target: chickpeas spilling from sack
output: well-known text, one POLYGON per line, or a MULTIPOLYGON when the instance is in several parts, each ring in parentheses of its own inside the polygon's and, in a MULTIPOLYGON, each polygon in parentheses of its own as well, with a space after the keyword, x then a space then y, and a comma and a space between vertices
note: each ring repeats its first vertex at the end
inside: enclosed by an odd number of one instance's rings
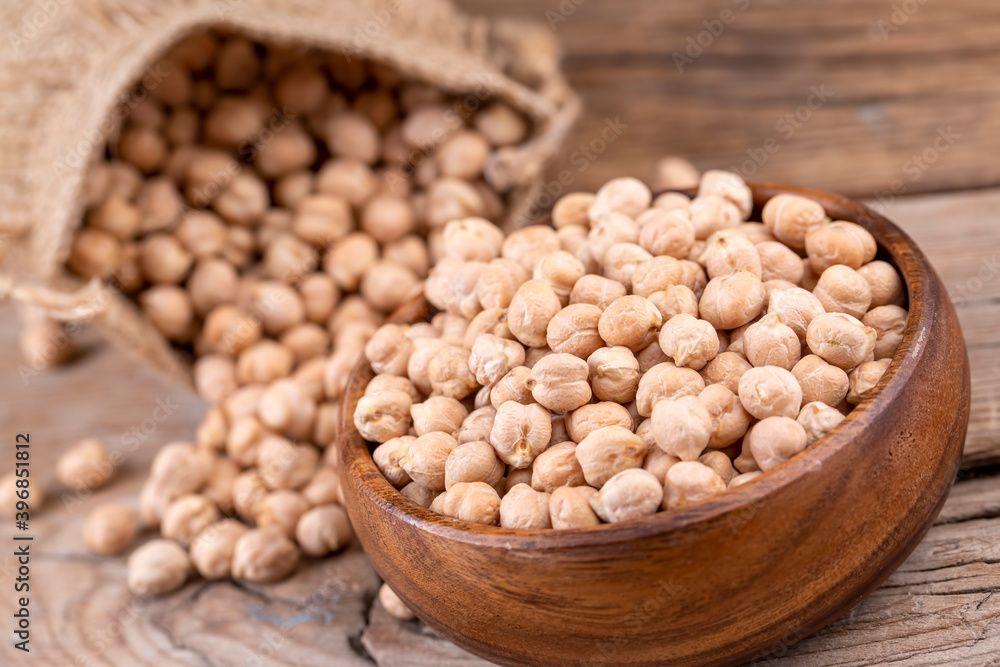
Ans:
POLYGON ((192 362, 196 390, 212 405, 192 442, 170 443, 159 450, 139 500, 139 512, 115 505, 97 511, 85 527, 85 541, 96 553, 115 554, 130 548, 138 523, 163 535, 130 554, 128 583, 134 592, 159 594, 178 588, 195 571, 207 580, 228 577, 255 582, 278 581, 296 570, 301 555, 320 557, 343 548, 353 538, 340 491, 335 447, 342 399, 348 376, 388 314, 421 291, 431 265, 448 257, 456 230, 445 225, 455 219, 473 219, 496 240, 509 202, 483 178, 493 153, 526 140, 532 128, 524 116, 499 100, 447 94, 374 62, 301 48, 265 46, 234 35, 199 33, 184 40, 150 70, 163 74, 121 108, 122 128, 86 177, 84 223, 72 242, 66 266, 79 277, 105 279, 131 298, 153 326, 192 362))
POLYGON ((372 458, 387 480, 412 501, 448 517, 507 528, 566 529, 620 522, 686 507, 746 483, 791 459, 834 429, 856 405, 870 396, 901 342, 907 319, 903 281, 893 265, 877 259, 875 238, 857 223, 830 220, 818 202, 791 194, 777 195, 762 208, 762 222, 751 222, 752 192, 738 175, 712 170, 702 175, 695 198, 669 192, 654 199, 649 188, 635 178, 614 178, 594 193, 570 193, 556 202, 550 225, 529 226, 505 236, 488 221, 472 216, 450 221, 443 227, 443 251, 424 284, 426 299, 439 311, 429 323, 381 325, 363 349, 376 375, 357 404, 353 422, 365 440, 378 443, 372 458))

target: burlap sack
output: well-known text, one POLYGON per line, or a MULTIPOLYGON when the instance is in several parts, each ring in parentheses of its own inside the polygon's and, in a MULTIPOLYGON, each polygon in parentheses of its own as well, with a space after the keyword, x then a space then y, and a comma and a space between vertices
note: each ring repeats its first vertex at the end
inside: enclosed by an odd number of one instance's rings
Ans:
POLYGON ((93 322, 106 336, 176 380, 190 385, 190 368, 131 303, 112 290, 95 285, 84 287, 61 269, 82 213, 78 195, 85 168, 118 127, 112 113, 154 60, 189 32, 211 26, 238 31, 259 41, 315 47, 373 59, 453 93, 472 93, 484 87, 533 119, 534 133, 521 145, 495 151, 485 177, 512 202, 506 227, 522 225, 537 190, 544 164, 555 154, 577 113, 578 103, 560 74, 557 49, 549 31, 537 26, 465 16, 443 0, 23 0, 0 3, 0 25, 10 29, 0 65, 4 93, 0 100, 0 140, 3 168, 0 183, 0 300, 11 298, 41 305, 59 319, 93 322))

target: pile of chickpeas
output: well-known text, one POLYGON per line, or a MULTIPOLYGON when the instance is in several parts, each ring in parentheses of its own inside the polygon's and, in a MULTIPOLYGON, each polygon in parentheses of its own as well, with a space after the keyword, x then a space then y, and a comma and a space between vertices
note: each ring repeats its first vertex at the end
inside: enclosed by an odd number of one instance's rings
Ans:
MULTIPOLYGON (((870 395, 899 347, 907 320, 903 280, 891 264, 877 259, 875 238, 858 224, 828 219, 819 202, 785 193, 766 202, 760 222, 749 222, 753 195, 738 174, 712 170, 702 175, 694 199, 675 192, 653 197, 648 187, 634 178, 614 178, 594 193, 570 193, 557 202, 551 224, 526 227, 505 237, 491 222, 473 216, 444 225, 444 251, 425 281, 425 297, 439 311, 430 322, 382 325, 365 345, 365 356, 377 374, 358 403, 353 421, 364 438, 377 444, 372 458, 387 480, 413 502, 449 517, 509 529, 570 529, 631 520, 692 505, 749 482, 784 463, 834 429, 851 409, 870 395)), ((675 160, 661 164, 661 178, 691 179, 691 166, 675 160)))
MULTIPOLYGON (((341 400, 350 373, 385 316, 422 291, 430 266, 447 255, 446 223, 455 219, 501 220, 507 203, 483 178, 494 150, 524 141, 531 129, 525 117, 500 101, 448 95, 374 62, 304 49, 267 46, 233 35, 200 32, 184 40, 148 71, 158 75, 129 99, 120 133, 85 178, 85 222, 72 241, 66 267, 80 277, 107 280, 135 302, 155 329, 192 360, 196 389, 212 405, 192 442, 167 443, 157 454, 139 500, 139 516, 126 506, 101 507, 88 519, 84 540, 96 553, 121 554, 132 545, 139 524, 163 536, 139 547, 129 558, 129 584, 134 593, 157 594, 177 589, 194 571, 208 579, 229 577, 252 582, 278 581, 295 570, 302 554, 316 558, 343 548, 353 538, 339 487, 335 447, 341 400)), ((105 463, 111 456, 106 447, 87 456, 105 463)))

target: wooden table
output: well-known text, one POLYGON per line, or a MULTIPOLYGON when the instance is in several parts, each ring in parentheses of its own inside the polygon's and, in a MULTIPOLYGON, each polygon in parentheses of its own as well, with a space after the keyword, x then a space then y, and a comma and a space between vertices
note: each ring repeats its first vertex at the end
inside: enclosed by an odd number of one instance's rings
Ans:
MULTIPOLYGON (((76 364, 22 380, 12 311, 4 308, 0 331, 0 357, 5 371, 0 377, 0 471, 12 467, 15 433, 30 432, 33 478, 50 497, 31 525, 31 661, 12 648, 9 631, 13 611, 15 566, 9 526, 0 531, 0 616, 4 639, 0 646, 0 664, 67 665, 433 665, 437 667, 485 664, 435 635, 419 622, 397 622, 373 601, 380 581, 357 546, 340 556, 308 564, 292 580, 269 586, 195 581, 173 596, 154 600, 136 600, 126 591, 124 559, 101 559, 86 552, 78 538, 83 520, 94 505, 114 499, 136 506, 135 498, 156 445, 190 438, 205 406, 198 398, 169 385, 84 331, 77 339, 87 350, 76 364), (98 436, 125 455, 125 462, 112 484, 92 497, 80 498, 62 493, 51 469, 59 453, 85 434, 98 436), (121 437, 135 429, 146 439, 134 452, 121 437), (165 406, 170 416, 157 423, 157 406, 165 406)), ((860 665, 888 659, 902 665, 955 664, 997 664, 1000 645, 1000 515, 1000 264, 999 190, 903 198, 884 211, 913 236, 929 256, 956 300, 968 343, 973 375, 973 406, 963 472, 935 526, 914 553, 880 589, 840 620, 813 637, 790 636, 771 655, 778 665, 860 665)))

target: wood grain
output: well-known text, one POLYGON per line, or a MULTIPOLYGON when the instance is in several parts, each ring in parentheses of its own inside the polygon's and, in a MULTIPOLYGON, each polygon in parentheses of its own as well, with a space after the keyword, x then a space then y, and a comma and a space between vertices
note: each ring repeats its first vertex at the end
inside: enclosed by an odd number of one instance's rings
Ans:
POLYGON ((1000 146, 1000 81, 993 75, 1000 61, 1000 5, 980 0, 955 0, 950 2, 839 0, 828 2, 784 2, 749 0, 703 0, 692 2, 525 0, 497 3, 486 0, 459 0, 458 4, 472 12, 495 16, 518 16, 544 23, 572 8, 565 20, 553 19, 554 31, 564 46, 567 78, 584 100, 584 115, 567 143, 560 169, 567 166, 574 151, 598 138, 607 118, 619 118, 629 127, 593 161, 580 160, 585 169, 570 166, 574 189, 591 189, 623 173, 649 178, 656 159, 667 154, 687 155, 703 168, 739 166, 771 137, 779 147, 753 176, 753 180, 791 183, 863 197, 887 189, 897 178, 910 194, 1000 184, 1000 165, 993 158, 1000 146), (672 58, 707 29, 703 22, 718 22, 723 11, 733 11, 733 21, 680 73, 672 58), (791 133, 779 121, 805 103, 812 87, 824 85, 833 96, 791 133), (907 162, 933 145, 940 128, 950 127, 960 136, 926 171, 907 162), (894 14, 895 6, 916 7, 911 13, 894 14), (880 33, 879 24, 900 28, 880 33))
MULTIPOLYGON (((260 638, 295 627, 281 648, 283 659, 312 659, 322 650, 326 664, 395 666, 414 663, 452 667, 479 667, 486 664, 432 634, 420 623, 398 623, 372 603, 378 579, 359 552, 308 566, 305 578, 270 587, 241 588, 229 583, 191 583, 175 598, 134 603, 124 588, 124 560, 96 558, 85 553, 77 538, 86 510, 111 498, 133 503, 155 444, 189 437, 204 408, 200 401, 165 384, 141 366, 84 333, 77 340, 89 351, 76 365, 32 377, 26 386, 17 373, 16 327, 11 308, 0 311, 0 472, 10 469, 13 434, 29 429, 35 439, 35 471, 51 499, 32 524, 39 551, 33 565, 34 605, 33 665, 250 665, 242 648, 258 652, 260 638), (118 478, 107 488, 72 511, 64 509, 52 470, 55 457, 78 437, 98 434, 114 446, 123 432, 150 416, 156 400, 169 397, 181 406, 148 442, 128 456, 118 478), (329 565, 337 567, 345 593, 321 595, 322 622, 301 615, 329 565)), ((991 476, 960 481, 934 526, 904 565, 853 612, 816 636, 805 638, 791 649, 780 643, 770 657, 782 665, 863 665, 891 659, 905 665, 950 664, 989 664, 997 650, 997 597, 987 595, 1000 586, 1000 478, 991 476)), ((1000 228, 994 221, 1000 206, 1000 190, 900 199, 886 213, 903 227, 925 251, 951 292, 976 275, 983 257, 1000 247, 1000 228)), ((1000 361, 996 354, 1000 316, 1000 280, 994 277, 958 309, 972 361, 973 405, 963 467, 972 468, 1000 461, 1000 361)), ((0 554, 0 617, 9 618, 13 602, 8 583, 13 561, 5 547, 0 554)), ((22 664, 24 656, 0 641, 0 664, 22 664)), ((0 540, 9 545, 9 529, 2 530, 0 540)))

